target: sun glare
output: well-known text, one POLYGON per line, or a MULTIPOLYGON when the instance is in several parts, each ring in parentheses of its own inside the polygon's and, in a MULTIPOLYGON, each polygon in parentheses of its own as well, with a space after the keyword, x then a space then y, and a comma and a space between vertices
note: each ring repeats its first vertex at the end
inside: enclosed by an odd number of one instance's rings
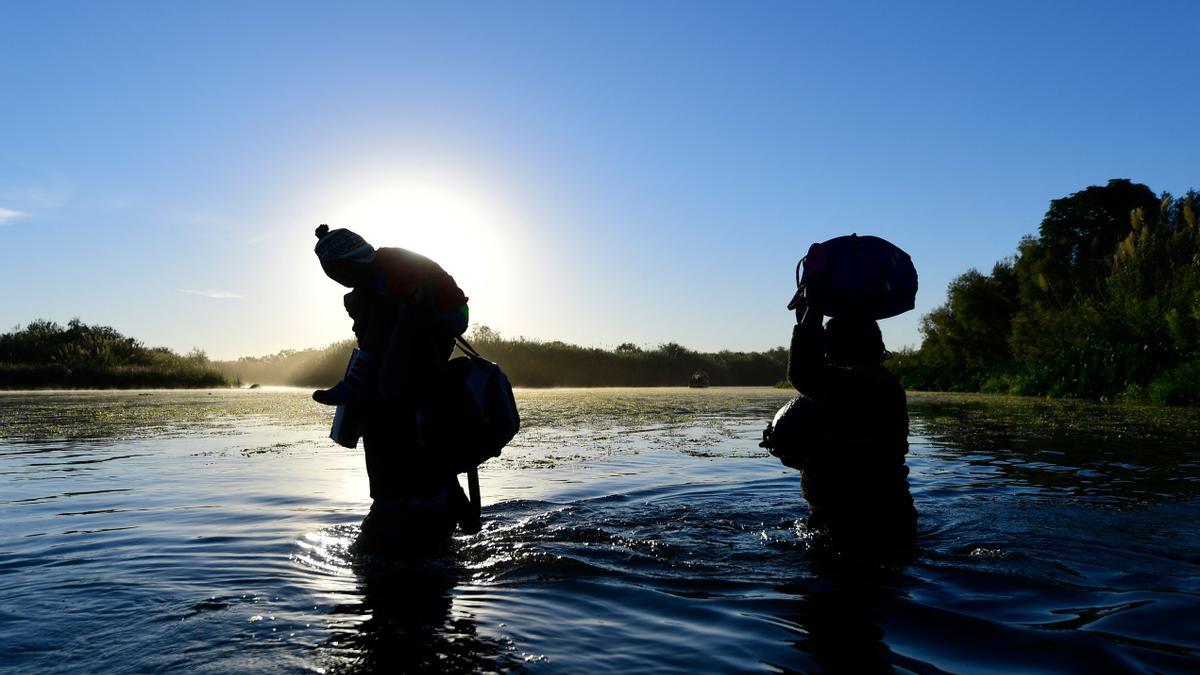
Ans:
POLYGON ((449 272, 473 298, 485 283, 491 290, 504 285, 506 272, 512 265, 511 248, 512 226, 501 208, 479 191, 445 181, 401 179, 392 181, 380 181, 368 187, 349 191, 330 212, 330 227, 347 227, 359 233, 374 246, 406 248, 433 259, 449 272))

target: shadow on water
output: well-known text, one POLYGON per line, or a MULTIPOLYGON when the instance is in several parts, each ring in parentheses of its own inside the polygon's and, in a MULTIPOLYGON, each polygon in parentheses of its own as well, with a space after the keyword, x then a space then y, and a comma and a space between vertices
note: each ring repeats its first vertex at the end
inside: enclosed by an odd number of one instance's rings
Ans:
POLYGON ((777 614, 780 621, 793 627, 797 637, 789 642, 798 653, 800 664, 765 663, 784 672, 813 671, 859 673, 888 672, 897 666, 917 672, 932 670, 931 666, 894 652, 885 641, 884 625, 887 608, 896 605, 903 593, 899 590, 905 578, 900 568, 847 564, 826 560, 817 576, 801 578, 783 584, 776 590, 788 597, 777 614))
POLYGON ((452 554, 429 558, 416 557, 401 559, 350 553, 351 543, 359 534, 358 526, 338 526, 306 537, 295 559, 304 565, 339 577, 352 576, 353 586, 334 592, 340 600, 329 609, 327 638, 319 645, 320 661, 330 673, 420 672, 473 673, 484 671, 521 671, 521 661, 513 657, 511 643, 481 635, 473 616, 455 608, 455 589, 465 573, 452 554))
POLYGON ((416 672, 470 673, 500 670, 520 670, 520 662, 509 655, 511 647, 504 642, 479 635, 474 619, 453 611, 453 592, 461 572, 450 560, 419 562, 364 561, 355 564, 359 602, 334 606, 334 616, 367 617, 351 629, 336 630, 327 642, 326 651, 331 660, 330 673, 416 672))
MULTIPOLYGON (((773 611, 780 625, 788 626, 795 636, 790 642, 796 652, 794 661, 776 663, 765 658, 762 663, 782 672, 904 672, 927 673, 954 672, 1146 672, 1194 672, 1195 649, 1108 632, 1091 625, 1106 616, 1156 603, 1150 599, 1106 606, 1054 611, 1071 617, 1048 623, 1017 623, 1000 621, 998 617, 936 606, 923 600, 920 589, 934 582, 959 595, 982 594, 989 583, 997 597, 1009 592, 1020 598, 1020 580, 972 578, 966 586, 951 578, 931 579, 930 570, 919 562, 905 566, 873 566, 837 561, 817 560, 814 574, 784 583, 776 589, 790 598, 773 611)), ((1046 601, 1057 601, 1051 588, 1046 601)))

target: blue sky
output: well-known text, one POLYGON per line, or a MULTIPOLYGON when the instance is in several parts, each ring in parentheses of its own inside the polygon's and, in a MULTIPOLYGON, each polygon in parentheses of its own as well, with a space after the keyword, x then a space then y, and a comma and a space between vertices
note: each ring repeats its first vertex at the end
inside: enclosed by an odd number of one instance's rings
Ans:
POLYGON ((919 343, 919 315, 942 303, 948 281, 972 266, 986 270, 1036 227, 1050 200, 1118 176, 1176 193, 1198 186, 1195 72, 1200 5, 1192 3, 477 3, 68 3, 0 4, 0 328, 44 318, 109 324, 146 342, 223 358, 319 345, 350 335, 337 285, 323 277, 311 252, 313 227, 322 222, 362 229, 373 244, 410 247, 439 259, 471 295, 472 319, 507 334, 599 345, 676 341, 697 349, 762 349, 787 342, 794 264, 812 242, 851 232, 886 236, 913 255, 922 281, 916 311, 881 323, 890 348, 919 343))

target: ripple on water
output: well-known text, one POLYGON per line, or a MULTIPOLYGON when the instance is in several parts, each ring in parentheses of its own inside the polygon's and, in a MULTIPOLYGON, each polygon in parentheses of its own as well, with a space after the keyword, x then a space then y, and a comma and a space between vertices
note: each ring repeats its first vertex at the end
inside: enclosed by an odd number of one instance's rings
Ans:
POLYGON ((455 556, 425 564, 399 564, 352 556, 350 549, 367 502, 361 456, 324 440, 329 415, 300 392, 216 393, 0 395, 0 449, 0 652, 16 671, 163 670, 376 672, 381 671, 709 672, 846 670, 973 671, 1195 671, 1200 657, 1200 551, 1200 467, 1194 422, 1151 423, 1119 409, 946 397, 913 397, 912 486, 920 514, 920 554, 908 564, 858 565, 830 554, 804 526, 798 479, 756 447, 758 433, 787 391, 519 391, 528 426, 509 452, 483 468, 486 529, 455 541, 455 556))

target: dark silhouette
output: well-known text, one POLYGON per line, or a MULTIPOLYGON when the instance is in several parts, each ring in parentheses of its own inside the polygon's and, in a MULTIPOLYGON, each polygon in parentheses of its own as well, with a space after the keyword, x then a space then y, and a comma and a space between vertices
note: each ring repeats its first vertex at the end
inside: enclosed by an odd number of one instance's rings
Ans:
POLYGON ((911 309, 916 289, 916 273, 907 254, 881 239, 851 235, 813 246, 804 260, 805 276, 797 279, 799 289, 788 307, 796 312, 787 376, 800 395, 785 407, 764 435, 764 444, 786 465, 802 471, 802 491, 810 506, 809 529, 826 532, 837 548, 849 551, 890 551, 905 548, 915 537, 916 514, 908 487, 906 464, 908 421, 905 393, 898 380, 881 364, 886 353, 876 320, 911 309), (824 312, 833 315, 823 327, 824 312))
POLYGON ((899 669, 911 672, 938 672, 931 668, 912 668, 925 665, 891 650, 885 637, 884 621, 903 595, 897 588, 905 581, 900 570, 872 565, 855 565, 840 561, 822 561, 816 566, 815 575, 794 580, 778 587, 779 592, 793 597, 780 617, 781 621, 801 629, 792 644, 812 664, 792 670, 783 664, 773 664, 780 672, 885 673, 899 669))
POLYGON ((455 472, 435 453, 423 452, 417 430, 417 409, 437 385, 436 379, 453 350, 454 338, 465 330, 467 320, 466 297, 443 268, 427 258, 397 247, 376 250, 356 234, 346 229, 329 230, 324 224, 316 232, 318 240, 315 250, 328 277, 353 289, 344 299, 362 353, 369 355, 349 367, 346 379, 331 389, 314 392, 315 401, 352 408, 361 422, 361 432, 373 505, 363 524, 354 550, 396 556, 422 556, 436 554, 444 547, 456 523, 477 520, 457 480, 455 472))
POLYGON ((335 606, 334 615, 344 615, 350 620, 338 623, 343 626, 333 633, 326 646, 328 671, 334 673, 432 673, 524 672, 523 664, 508 644, 479 634, 478 626, 470 616, 457 616, 452 612, 454 587, 462 571, 449 559, 432 561, 355 563, 354 570, 358 585, 358 602, 335 606), (365 616, 365 621, 354 621, 365 616))
POLYGON ((1051 202, 1036 236, 1023 238, 1014 257, 997 263, 989 275, 971 269, 950 283, 946 303, 923 317, 921 329, 925 339, 919 351, 898 354, 888 364, 908 388, 1069 397, 1147 399, 1159 403, 1200 403, 1200 266, 1199 194, 1191 190, 1180 198, 1156 194, 1146 186, 1119 178, 1051 202))
POLYGON ((908 421, 905 393, 898 380, 881 365, 884 347, 877 324, 871 319, 848 317, 831 318, 823 328, 820 313, 798 306, 798 325, 794 328, 787 380, 819 410, 809 420, 810 428, 795 449, 778 453, 785 464, 802 471, 802 491, 810 506, 809 529, 828 531, 839 546, 856 548, 903 545, 911 542, 915 534, 916 514, 908 487, 906 464, 908 421))

